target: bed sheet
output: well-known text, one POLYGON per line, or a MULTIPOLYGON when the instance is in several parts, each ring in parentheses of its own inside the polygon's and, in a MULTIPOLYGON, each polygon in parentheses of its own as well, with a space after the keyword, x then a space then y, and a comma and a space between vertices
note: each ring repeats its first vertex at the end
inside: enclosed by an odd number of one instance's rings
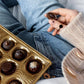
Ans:
POLYGON ((55 78, 42 80, 39 81, 35 84, 67 84, 65 78, 63 77, 58 77, 60 78, 55 78))

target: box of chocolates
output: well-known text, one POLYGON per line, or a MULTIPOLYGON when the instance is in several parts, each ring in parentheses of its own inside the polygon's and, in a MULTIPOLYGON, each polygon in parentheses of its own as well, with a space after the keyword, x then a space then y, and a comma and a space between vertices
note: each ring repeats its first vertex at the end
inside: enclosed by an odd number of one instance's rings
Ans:
POLYGON ((5 28, 0 25, 0 84, 35 84, 37 81, 42 75, 49 67, 51 65, 51 61, 43 55, 34 49, 23 41, 16 36, 10 32, 5 28))

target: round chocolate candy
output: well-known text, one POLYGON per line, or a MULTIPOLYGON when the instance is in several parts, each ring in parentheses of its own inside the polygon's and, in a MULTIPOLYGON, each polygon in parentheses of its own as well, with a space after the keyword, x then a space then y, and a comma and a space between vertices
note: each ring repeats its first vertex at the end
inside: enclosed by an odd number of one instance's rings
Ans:
POLYGON ((1 75, 0 77, 0 84, 1 84, 1 75))
POLYGON ((13 58, 19 61, 23 60, 27 55, 27 51, 22 49, 17 49, 19 50, 14 51, 13 56, 13 58))
POLYGON ((20 81, 15 79, 15 80, 10 81, 9 84, 22 84, 20 81))
POLYGON ((1 75, 0 77, 0 82, 1 80, 1 75))
POLYGON ((15 72, 16 68, 16 67, 15 63, 6 61, 7 62, 2 63, 1 66, 1 73, 5 74, 6 75, 10 75, 15 72))
POLYGON ((2 48, 5 50, 9 50, 14 46, 14 42, 10 40, 5 40, 2 44, 2 48))
POLYGON ((47 18, 49 19, 53 19, 57 20, 57 15, 53 13, 49 12, 48 14, 47 12, 47 18))
POLYGON ((0 58, 2 58, 2 53, 0 51, 0 58))
POLYGON ((37 73, 42 69, 42 65, 40 61, 36 60, 32 60, 28 62, 26 67, 28 71, 32 74, 36 74, 37 73))

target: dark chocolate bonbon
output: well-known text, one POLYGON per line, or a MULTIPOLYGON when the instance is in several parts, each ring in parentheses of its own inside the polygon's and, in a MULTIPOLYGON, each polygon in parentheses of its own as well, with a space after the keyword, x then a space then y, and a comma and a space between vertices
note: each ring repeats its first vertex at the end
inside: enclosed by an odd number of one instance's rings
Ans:
POLYGON ((20 81, 15 79, 15 80, 10 81, 9 84, 22 84, 20 81))
POLYGON ((49 12, 48 14, 47 12, 47 18, 49 19, 53 19, 57 20, 57 15, 53 13, 49 12))
POLYGON ((27 51, 22 49, 17 49, 19 50, 15 50, 13 54, 13 58, 19 61, 23 60, 27 55, 27 51))
POLYGON ((36 60, 32 60, 28 62, 27 65, 27 69, 31 74, 35 74, 39 72, 42 68, 42 65, 40 61, 36 60))
POLYGON ((1 65, 1 73, 5 74, 6 75, 10 75, 15 72, 16 68, 16 67, 15 63, 7 61, 5 63, 4 61, 1 65))
POLYGON ((5 50, 9 50, 14 46, 14 42, 10 40, 5 40, 2 44, 2 48, 5 50))

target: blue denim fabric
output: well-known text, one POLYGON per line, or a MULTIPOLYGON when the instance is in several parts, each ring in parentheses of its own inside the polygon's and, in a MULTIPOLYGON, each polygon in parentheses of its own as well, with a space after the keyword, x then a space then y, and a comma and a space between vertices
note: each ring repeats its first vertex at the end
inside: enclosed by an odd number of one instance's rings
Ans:
POLYGON ((58 35, 54 36, 51 35, 53 34, 51 34, 46 31, 41 31, 43 32, 39 32, 35 34, 34 35, 34 39, 36 46, 37 50, 41 52, 42 53, 52 61, 52 65, 47 71, 48 74, 49 72, 50 76, 54 76, 59 77, 63 76, 61 69, 61 63, 64 57, 64 56, 74 47, 58 35))
POLYGON ((17 0, 2 0, 2 1, 6 6, 10 8, 16 5, 18 5, 18 4, 17 0))
POLYGON ((62 38, 62 37, 58 35, 54 36, 52 36, 52 34, 47 32, 48 27, 50 26, 48 22, 48 19, 44 17, 44 14, 54 9, 61 7, 63 7, 63 6, 59 4, 57 0, 18 0, 19 3, 21 7, 22 12, 26 19, 27 23, 27 29, 25 30, 21 23, 15 18, 12 15, 9 11, 7 7, 1 2, 3 1, 0 1, 0 24, 7 28, 10 31, 20 38, 31 46, 39 51, 47 57, 52 61, 52 65, 47 71, 51 76, 55 76, 57 77, 62 76, 61 65, 62 60, 67 53, 73 48, 73 46, 62 38))
POLYGON ((32 33, 27 32, 21 23, 14 17, 13 16, 10 11, 9 11, 7 7, 2 1, 3 0, 0 0, 0 24, 6 28, 14 34, 19 37, 27 43, 33 47, 36 48, 34 42, 32 33), (27 38, 28 38, 28 39, 27 40, 27 38))
POLYGON ((48 19, 45 18, 44 15, 45 14, 50 11, 60 7, 64 7, 60 4, 59 4, 57 0, 17 0, 19 3, 21 7, 22 12, 26 19, 27 24, 26 24, 28 32, 29 30, 30 32, 32 28, 33 29, 35 33, 36 30, 36 32, 39 31, 47 31, 47 30, 49 26, 48 19))

